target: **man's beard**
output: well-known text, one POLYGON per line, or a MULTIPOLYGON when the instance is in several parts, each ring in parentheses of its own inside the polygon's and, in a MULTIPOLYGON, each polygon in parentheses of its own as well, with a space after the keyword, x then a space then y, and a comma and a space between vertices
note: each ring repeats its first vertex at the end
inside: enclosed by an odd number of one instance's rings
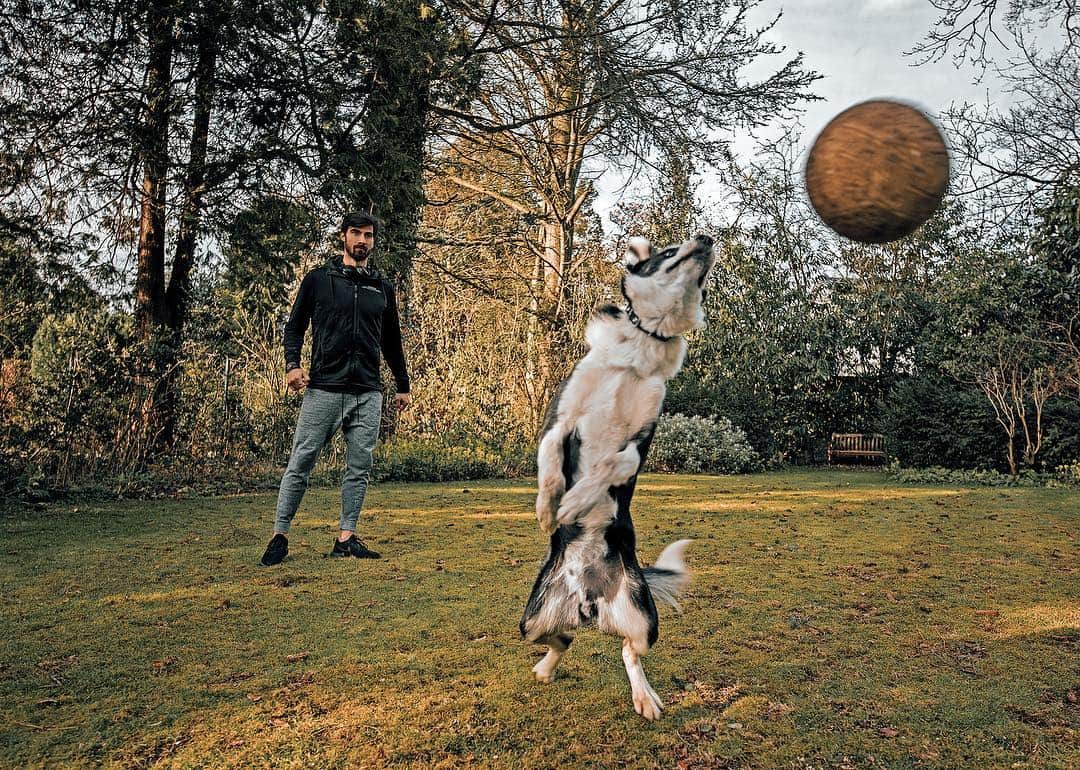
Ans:
POLYGON ((361 260, 366 259, 369 253, 369 250, 365 243, 355 244, 351 251, 354 258, 361 260))

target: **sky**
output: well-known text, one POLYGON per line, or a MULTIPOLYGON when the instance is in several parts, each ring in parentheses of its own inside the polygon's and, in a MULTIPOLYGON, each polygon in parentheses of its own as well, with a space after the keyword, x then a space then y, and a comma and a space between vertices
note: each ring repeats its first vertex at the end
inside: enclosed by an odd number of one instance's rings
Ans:
MULTIPOLYGON (((924 0, 768 0, 758 9, 754 22, 764 23, 782 9, 782 16, 767 38, 787 48, 783 62, 797 51, 804 52, 804 66, 823 75, 811 88, 823 100, 806 104, 803 122, 803 153, 832 117, 856 103, 877 98, 891 98, 917 106, 933 117, 955 102, 1004 103, 1007 98, 992 71, 987 72, 980 83, 975 82, 982 71, 970 65, 958 70, 949 56, 943 61, 916 66, 917 58, 902 55, 915 46, 935 23, 940 13, 924 0)), ((596 208, 605 219, 605 228, 612 230, 607 214, 622 196, 632 198, 643 193, 643 182, 622 191, 624 181, 615 174, 606 174, 598 180, 599 195, 596 208)), ((758 144, 745 134, 732 137, 734 151, 742 157, 753 154, 758 144)), ((698 194, 705 201, 722 197, 714 181, 706 174, 698 194)), ((1000 52, 1002 62, 1008 52, 1000 52)))

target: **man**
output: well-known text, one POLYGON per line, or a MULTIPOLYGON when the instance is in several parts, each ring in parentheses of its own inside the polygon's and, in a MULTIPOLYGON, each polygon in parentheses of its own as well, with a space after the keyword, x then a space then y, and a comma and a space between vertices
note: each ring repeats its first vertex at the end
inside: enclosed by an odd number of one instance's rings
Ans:
POLYGON ((288 465, 280 485, 273 536, 259 564, 270 567, 281 562, 288 553, 287 535, 320 451, 340 427, 347 446, 347 466, 342 483, 342 503, 339 534, 329 555, 343 557, 380 558, 354 535, 367 487, 373 452, 379 430, 382 401, 380 350, 396 380, 395 404, 399 411, 407 408, 411 399, 393 285, 368 265, 379 223, 367 212, 346 213, 340 227, 344 253, 304 276, 283 335, 288 387, 297 393, 306 387, 288 465), (313 337, 310 375, 300 365, 300 352, 309 322, 313 337))

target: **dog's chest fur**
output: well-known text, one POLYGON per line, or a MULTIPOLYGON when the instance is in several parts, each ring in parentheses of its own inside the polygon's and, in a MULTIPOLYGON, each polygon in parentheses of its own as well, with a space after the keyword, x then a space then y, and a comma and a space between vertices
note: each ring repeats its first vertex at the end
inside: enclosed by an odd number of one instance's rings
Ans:
POLYGON ((587 465, 591 455, 616 450, 642 425, 653 422, 657 417, 665 395, 666 383, 680 368, 686 351, 686 344, 681 338, 660 344, 635 329, 620 311, 614 309, 618 316, 606 308, 591 320, 585 332, 591 350, 579 362, 565 385, 558 404, 558 421, 576 429, 581 442, 582 464, 587 465))

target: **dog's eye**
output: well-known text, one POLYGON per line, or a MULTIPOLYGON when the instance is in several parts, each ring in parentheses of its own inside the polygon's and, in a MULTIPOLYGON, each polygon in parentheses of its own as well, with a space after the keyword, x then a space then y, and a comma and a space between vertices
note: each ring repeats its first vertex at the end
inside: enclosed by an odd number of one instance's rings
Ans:
POLYGON ((675 269, 686 260, 689 256, 685 256, 678 259, 666 268, 665 272, 669 273, 675 269))

